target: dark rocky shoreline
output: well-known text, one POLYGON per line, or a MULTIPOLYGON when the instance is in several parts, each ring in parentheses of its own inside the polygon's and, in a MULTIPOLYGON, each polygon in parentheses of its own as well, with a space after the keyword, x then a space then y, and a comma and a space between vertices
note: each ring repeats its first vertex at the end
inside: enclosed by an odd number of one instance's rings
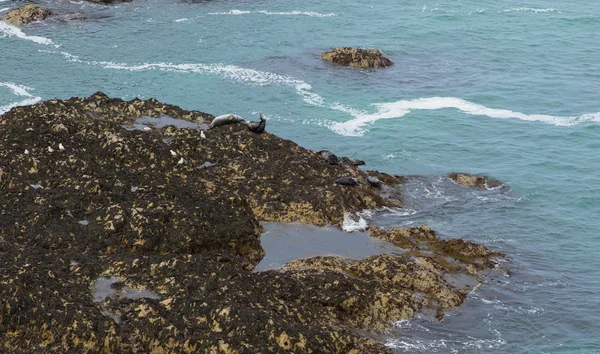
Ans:
POLYGON ((143 130, 131 129, 137 118, 166 116, 207 124, 214 116, 165 104, 152 99, 125 101, 97 93, 88 98, 56 99, 25 107, 16 107, 0 117, 0 308, 0 347, 2 352, 212 352, 216 353, 281 352, 385 353, 390 351, 374 339, 395 321, 412 318, 415 312, 430 312, 442 319, 444 311, 460 305, 472 287, 452 282, 452 276, 477 277, 478 271, 495 266, 492 258, 501 254, 463 240, 440 239, 429 227, 384 230, 375 228, 369 230, 371 235, 405 249, 406 253, 374 256, 359 261, 335 257, 319 257, 291 262, 279 270, 251 272, 265 254, 260 243, 261 221, 300 222, 316 225, 341 225, 344 213, 402 205, 400 192, 391 192, 404 178, 371 171, 384 185, 383 190, 368 184, 366 172, 351 164, 329 164, 320 154, 269 133, 254 134, 241 125, 229 125, 206 131, 204 139, 197 129, 178 129, 172 126, 143 130), (157 296, 135 297, 110 296, 96 302, 91 290, 100 277, 120 279, 110 286, 145 291, 157 296), (333 182, 344 175, 358 179, 358 186, 345 186, 333 182))

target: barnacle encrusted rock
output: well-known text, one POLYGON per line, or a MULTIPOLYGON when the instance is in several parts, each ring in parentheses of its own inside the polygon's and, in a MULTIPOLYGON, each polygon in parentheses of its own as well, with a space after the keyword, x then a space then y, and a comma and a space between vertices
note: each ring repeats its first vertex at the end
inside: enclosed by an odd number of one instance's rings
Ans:
POLYGON ((23 7, 12 10, 4 14, 4 20, 9 23, 18 26, 28 24, 34 21, 39 21, 43 20, 49 16, 52 15, 52 11, 42 8, 34 4, 30 4, 23 7))
POLYGON ((240 125, 223 126, 206 132, 204 139, 198 129, 157 128, 135 129, 136 118, 167 116, 206 125, 214 116, 165 104, 152 99, 124 101, 96 93, 88 98, 56 99, 25 107, 16 107, 0 117, 0 328, 0 353, 38 352, 51 353, 78 352, 279 352, 390 353, 385 346, 363 335, 384 329, 394 321, 411 318, 416 311, 431 309, 439 312, 462 303, 465 290, 446 279, 448 274, 482 269, 493 252, 462 240, 439 240, 429 228, 406 232, 373 229, 371 234, 407 248, 407 254, 374 256, 357 262, 331 256, 293 262, 282 270, 251 272, 265 254, 260 243, 261 221, 297 221, 319 225, 340 223, 345 212, 400 205, 401 196, 389 190, 403 178, 370 171, 385 183, 381 191, 366 183, 366 174, 353 165, 330 165, 317 153, 268 133, 257 135, 240 125), (135 289, 137 296, 119 296, 94 290, 98 280, 113 281, 112 289, 135 289), (341 176, 353 176, 362 183, 351 188, 333 184, 341 176))
POLYGON ((471 187, 483 190, 494 188, 501 186, 502 182, 485 176, 477 175, 473 175, 465 173, 452 173, 447 176, 453 180, 457 183, 463 185, 467 187, 471 187))
POLYGON ((322 53, 321 59, 330 61, 336 64, 352 67, 365 68, 370 68, 387 67, 393 65, 393 62, 388 58, 382 55, 382 53, 377 49, 361 49, 349 47, 342 47, 340 48, 335 48, 331 51, 322 53))

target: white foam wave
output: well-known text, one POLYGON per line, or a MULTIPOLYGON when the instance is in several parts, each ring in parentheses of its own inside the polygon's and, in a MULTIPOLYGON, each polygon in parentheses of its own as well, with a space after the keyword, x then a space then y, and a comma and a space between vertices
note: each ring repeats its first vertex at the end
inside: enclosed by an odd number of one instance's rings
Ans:
POLYGON ((0 13, 6 12, 7 11, 11 9, 9 8, 2 8, 1 10, 0 8, 0 13))
POLYGON ((7 82, 0 82, 0 87, 6 87, 10 89, 15 95, 19 96, 26 97, 24 100, 6 105, 0 106, 0 115, 1 115, 8 111, 12 108, 17 106, 21 106, 34 104, 41 100, 41 97, 35 96, 31 94, 26 90, 34 90, 32 88, 25 86, 7 82))
POLYGON ((466 114, 474 115, 487 116, 493 118, 511 118, 529 121, 537 121, 560 126, 569 126, 584 122, 600 122, 600 112, 575 116, 558 116, 535 114, 531 115, 504 109, 489 108, 485 106, 467 101, 459 98, 449 97, 432 97, 430 98, 422 98, 411 100, 402 100, 394 102, 373 104, 377 109, 376 113, 354 115, 355 118, 349 121, 335 123, 331 125, 331 129, 339 134, 349 136, 362 136, 365 132, 365 125, 373 123, 380 119, 389 119, 402 117, 414 110, 434 110, 452 108, 457 109, 466 114))
POLYGON ((299 11, 295 10, 287 12, 273 12, 264 10, 254 11, 247 11, 234 9, 226 12, 219 12, 207 13, 210 15, 242 15, 255 13, 269 15, 282 15, 286 16, 297 15, 301 15, 313 17, 328 17, 337 16, 333 13, 325 13, 327 14, 317 12, 305 11, 299 11))
POLYGON ((177 64, 164 62, 154 63, 146 63, 134 65, 104 61, 89 61, 80 59, 79 57, 66 52, 39 50, 43 52, 63 55, 68 61, 103 67, 109 69, 135 71, 157 70, 179 72, 188 72, 204 74, 214 74, 222 76, 233 81, 246 83, 251 85, 262 86, 278 85, 279 86, 286 86, 294 88, 297 93, 302 96, 304 101, 312 105, 320 106, 323 105, 323 98, 319 95, 310 91, 313 86, 301 80, 289 76, 285 76, 269 72, 235 66, 236 65, 191 63, 177 64))
POLYGON ((36 43, 47 45, 53 45, 58 48, 61 45, 54 44, 51 39, 39 36, 31 36, 27 35, 17 27, 9 24, 3 21, 0 21, 0 31, 4 37, 8 36, 9 37, 17 37, 23 39, 32 41, 36 43))
POLYGON ((390 348, 403 350, 411 352, 417 351, 424 352, 434 352, 443 349, 449 349, 443 351, 454 352, 458 352, 458 350, 469 350, 476 349, 480 350, 485 349, 493 349, 501 347, 507 343, 501 336, 497 330, 490 330, 495 334, 496 338, 492 339, 478 339, 471 337, 465 340, 449 340, 443 339, 425 340, 408 338, 404 339, 393 339, 388 341, 385 345, 390 348))
POLYGON ((507 13, 508 12, 521 12, 540 13, 548 13, 556 11, 554 8, 547 8, 543 9, 537 8, 519 7, 521 8, 516 8, 506 9, 501 12, 503 12, 507 13))
POLYGON ((367 227, 367 222, 362 216, 358 215, 358 220, 354 219, 351 213, 345 213, 344 216, 343 224, 342 225, 342 229, 347 232, 360 231, 365 230, 367 227))
POLYGON ((186 18, 181 18, 183 19, 177 19, 173 21, 175 22, 185 22, 190 20, 186 18))

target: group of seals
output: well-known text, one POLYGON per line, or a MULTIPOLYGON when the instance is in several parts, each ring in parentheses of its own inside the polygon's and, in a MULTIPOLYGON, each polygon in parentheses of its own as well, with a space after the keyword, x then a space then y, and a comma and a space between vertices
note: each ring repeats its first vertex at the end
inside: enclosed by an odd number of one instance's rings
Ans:
POLYGON ((261 112, 260 115, 260 122, 251 121, 247 122, 245 119, 238 115, 232 114, 227 114, 216 117, 213 119, 209 126, 209 129, 225 125, 233 124, 242 122, 246 124, 249 130, 255 133, 260 134, 264 132, 266 125, 266 120, 261 112))

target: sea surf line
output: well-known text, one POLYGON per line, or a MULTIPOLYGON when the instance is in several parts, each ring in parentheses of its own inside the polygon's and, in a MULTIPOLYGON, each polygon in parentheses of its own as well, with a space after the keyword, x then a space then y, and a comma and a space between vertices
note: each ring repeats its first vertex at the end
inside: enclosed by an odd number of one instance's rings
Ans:
POLYGON ((295 10, 287 12, 273 12, 265 10, 253 11, 249 11, 233 9, 227 12, 219 12, 207 13, 210 15, 237 15, 254 14, 277 15, 291 16, 292 15, 303 15, 313 17, 328 17, 337 16, 333 13, 329 13, 325 14, 317 12, 305 11, 301 11, 295 10))
POLYGON ((68 61, 117 70, 138 71, 156 70, 220 75, 233 81, 247 83, 251 85, 264 86, 272 85, 292 87, 303 99, 307 103, 315 106, 326 107, 349 114, 355 118, 345 122, 323 121, 318 123, 343 136, 362 136, 369 130, 365 127, 381 119, 401 118, 415 110, 435 110, 451 108, 457 109, 465 114, 505 119, 511 118, 527 121, 537 121, 558 126, 570 126, 586 122, 600 122, 600 112, 575 116, 559 116, 536 114, 530 115, 512 110, 491 108, 462 99, 453 97, 433 97, 372 104, 377 109, 375 113, 369 113, 337 103, 325 105, 323 97, 316 93, 312 92, 312 86, 304 81, 292 77, 233 65, 215 64, 191 63, 176 64, 168 62, 146 63, 134 65, 104 61, 84 60, 67 52, 40 50, 42 52, 63 55, 68 61))
POLYGON ((2 106, 0 106, 0 115, 8 111, 12 108, 17 106, 30 105, 34 104, 40 101, 41 97, 35 96, 31 94, 26 90, 33 90, 32 88, 7 82, 0 82, 0 87, 6 87, 11 90, 14 94, 18 96, 27 97, 27 98, 21 101, 2 106))
POLYGON ((39 44, 48 45, 52 45, 57 48, 61 47, 59 44, 55 44, 51 39, 45 37, 37 36, 30 36, 24 33, 22 30, 15 26, 9 24, 3 21, 0 21, 0 33, 2 33, 4 37, 16 37, 27 40, 32 41, 39 44))
POLYGON ((366 114, 361 114, 356 112, 352 112, 354 119, 344 122, 339 122, 333 123, 330 127, 333 131, 341 135, 350 136, 362 136, 368 130, 364 127, 375 122, 380 119, 387 119, 400 118, 408 114, 414 110, 435 110, 451 108, 457 109, 465 114, 505 119, 511 118, 527 121, 537 121, 558 126, 570 126, 586 122, 600 122, 600 112, 575 116, 559 116, 535 114, 530 115, 505 109, 499 109, 491 108, 455 97, 432 97, 428 98, 420 98, 412 100, 401 100, 394 102, 373 104, 377 109, 376 113, 366 114))

